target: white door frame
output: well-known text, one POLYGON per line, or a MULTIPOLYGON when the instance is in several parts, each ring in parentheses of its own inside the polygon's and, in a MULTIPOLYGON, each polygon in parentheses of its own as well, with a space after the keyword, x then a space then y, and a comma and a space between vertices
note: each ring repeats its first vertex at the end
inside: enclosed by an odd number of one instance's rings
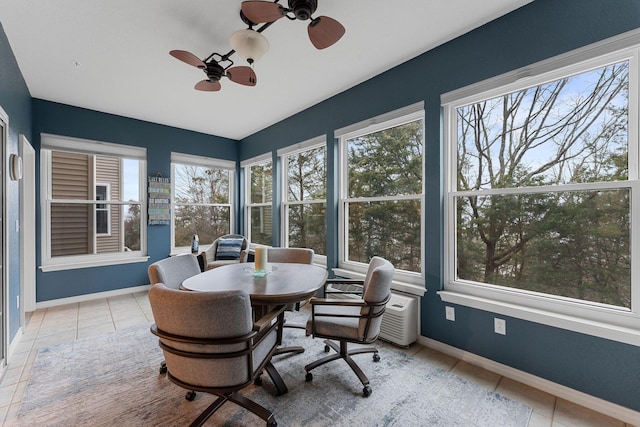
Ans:
POLYGON ((2 304, 0 308, 1 312, 0 319, 0 326, 2 329, 0 340, 0 375, 6 367, 6 359, 8 352, 9 321, 8 288, 9 277, 8 272, 8 239, 9 231, 7 217, 7 200, 6 196, 8 187, 7 183, 9 178, 8 169, 7 151, 9 142, 9 118, 5 110, 0 107, 0 122, 2 122, 2 127, 3 133, 0 137, 0 156, 2 163, 0 167, 1 179, 1 192, 2 206, 1 213, 2 241, 0 244, 2 245, 1 274, 1 287, 0 291, 2 304))
POLYGON ((19 152, 23 162, 23 177, 20 184, 20 263, 21 326, 25 326, 25 312, 35 311, 36 307, 36 256, 35 213, 36 209, 35 202, 35 187, 36 175, 35 171, 36 159, 36 154, 35 150, 24 135, 20 133, 19 140, 19 152))

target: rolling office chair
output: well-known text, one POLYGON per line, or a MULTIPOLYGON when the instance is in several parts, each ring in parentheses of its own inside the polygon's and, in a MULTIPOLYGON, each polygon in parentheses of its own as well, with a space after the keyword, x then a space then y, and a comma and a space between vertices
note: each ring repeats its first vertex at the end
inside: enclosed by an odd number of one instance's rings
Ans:
POLYGON ((285 307, 278 306, 254 323, 249 295, 243 291, 195 292, 171 289, 161 284, 154 284, 149 291, 149 298, 155 321, 150 331, 159 337, 159 345, 162 349, 167 363, 167 375, 172 382, 188 391, 186 399, 191 400, 197 391, 213 394, 219 397, 195 419, 191 426, 202 426, 225 402, 230 401, 249 410, 264 420, 268 427, 273 427, 277 425, 272 412, 255 402, 239 394, 241 390, 253 383, 261 384, 260 375, 265 369, 281 394, 286 391, 286 386, 275 368, 271 363, 271 358, 277 347, 279 330, 282 326, 281 315, 285 307))
MULTIPOLYGON (((306 365, 306 381, 313 381, 312 370, 333 360, 342 359, 347 363, 358 377, 363 386, 363 396, 368 397, 372 391, 367 377, 351 356, 363 353, 374 353, 372 359, 376 362, 380 360, 378 350, 374 347, 360 348, 348 350, 347 343, 368 344, 373 343, 378 336, 385 306, 391 295, 390 291, 394 268, 390 262, 380 257, 373 257, 370 261, 365 279, 359 282, 362 286, 361 299, 336 299, 324 298, 312 298, 310 302, 312 309, 312 313, 307 323, 307 334, 316 337, 325 338, 325 353, 333 349, 336 353, 306 365), (332 341, 339 340, 339 345, 332 341)), ((340 280, 329 280, 326 284, 346 281, 340 280)))

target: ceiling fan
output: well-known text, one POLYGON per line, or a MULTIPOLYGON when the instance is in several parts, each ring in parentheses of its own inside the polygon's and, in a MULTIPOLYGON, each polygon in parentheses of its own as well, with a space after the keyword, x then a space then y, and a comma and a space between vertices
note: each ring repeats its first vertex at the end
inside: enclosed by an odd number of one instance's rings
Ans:
POLYGON ((277 0, 272 1, 242 1, 240 16, 242 20, 249 28, 245 30, 238 30, 232 35, 231 42, 235 49, 223 55, 215 52, 203 60, 188 51, 180 50, 173 50, 169 52, 172 57, 203 70, 207 78, 197 83, 193 88, 200 91, 219 91, 222 86, 220 81, 224 76, 236 83, 247 86, 255 86, 257 82, 257 77, 252 67, 248 66, 234 66, 230 56, 237 52, 246 59, 249 64, 266 52, 269 46, 268 42, 261 33, 280 18, 285 17, 291 20, 310 20, 308 27, 308 34, 311 42, 318 49, 324 49, 336 43, 345 34, 345 28, 336 20, 326 16, 312 17, 317 8, 317 0, 288 0, 288 9, 279 4, 277 0), (253 30, 253 26, 263 24, 258 30, 253 30))
POLYGON ((344 34, 345 30, 344 26, 334 19, 326 16, 312 17, 317 8, 317 0, 288 0, 288 9, 278 3, 279 0, 272 2, 256 0, 257 1, 243 1, 241 6, 243 14, 253 23, 271 23, 281 18, 286 17, 291 20, 310 20, 308 27, 308 35, 311 42, 317 49, 324 49, 336 43, 344 34))
POLYGON ((248 86, 255 86, 257 82, 257 77, 253 69, 248 66, 237 66, 233 67, 233 62, 228 57, 235 52, 233 51, 223 56, 215 52, 205 59, 201 60, 195 55, 187 51, 181 50, 171 50, 170 55, 188 64, 203 70, 206 74, 207 78, 197 83, 194 88, 201 91, 218 91, 222 88, 220 81, 222 77, 226 77, 236 83, 248 86), (225 68, 219 63, 229 63, 225 68))

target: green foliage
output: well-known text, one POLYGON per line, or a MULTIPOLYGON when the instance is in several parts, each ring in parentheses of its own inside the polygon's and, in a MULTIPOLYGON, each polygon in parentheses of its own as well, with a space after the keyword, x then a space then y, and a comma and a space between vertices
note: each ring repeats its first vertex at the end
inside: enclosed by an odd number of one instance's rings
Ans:
POLYGON ((261 206, 251 207, 250 210, 251 242, 264 245, 272 245, 272 209, 270 205, 268 206, 261 206))
POLYGON ((174 169, 175 182, 174 209, 174 245, 177 247, 190 245, 194 234, 198 235, 201 246, 210 245, 217 237, 230 233, 230 218, 231 214, 229 188, 229 170, 210 168, 200 166, 175 164, 174 169))
POLYGON ((140 236, 141 224, 140 205, 135 204, 128 206, 128 212, 125 218, 124 227, 124 233, 125 251, 136 251, 140 250, 140 236))
POLYGON ((326 148, 322 146, 287 156, 287 192, 286 196, 288 202, 304 202, 300 204, 289 204, 286 211, 288 217, 288 238, 290 247, 303 247, 313 249, 316 254, 326 255, 326 148))
POLYGON ((461 279, 630 308, 630 194, 628 189, 594 190, 574 189, 573 185, 628 180, 628 95, 628 64, 624 62, 458 109, 458 189, 475 193, 456 198, 457 220, 457 275, 461 279), (519 193, 502 191, 519 187, 519 193))
POLYGON ((397 269, 420 272, 422 256, 421 247, 421 214, 423 154, 423 122, 419 120, 348 140, 348 194, 351 199, 374 198, 380 200, 354 201, 348 202, 348 260, 366 263, 375 255, 387 258, 397 269))
POLYGON ((267 161, 250 167, 250 204, 267 204, 262 206, 252 206, 250 209, 250 236, 252 242, 265 245, 272 245, 272 223, 273 219, 271 203, 272 199, 272 161, 267 161))

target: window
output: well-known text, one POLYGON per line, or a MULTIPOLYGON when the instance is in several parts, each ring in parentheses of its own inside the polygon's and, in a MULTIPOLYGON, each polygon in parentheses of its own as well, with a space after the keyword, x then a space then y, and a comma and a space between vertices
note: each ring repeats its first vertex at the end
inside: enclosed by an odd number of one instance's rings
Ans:
MULTIPOLYGON (((111 217, 109 207, 105 204, 95 204, 95 214, 96 224, 95 229, 97 235, 110 235, 111 217)), ((110 200, 110 184, 96 184, 95 191, 95 201, 110 200)))
POLYGON ((194 234, 198 234, 200 245, 209 245, 219 236, 230 233, 232 229, 233 208, 232 201, 235 162, 175 153, 171 154, 172 163, 173 207, 172 211, 173 227, 173 250, 181 252, 190 250, 191 240, 194 234))
POLYGON ((423 261, 423 229, 422 225, 423 199, 423 181, 424 117, 423 107, 421 103, 388 114, 337 132, 340 137, 340 166, 341 176, 340 199, 340 212, 341 234, 339 243, 341 268, 364 271, 372 256, 380 256, 389 260, 399 272, 404 272, 406 281, 420 283, 423 261))
POLYGON ((326 141, 324 136, 278 151, 282 159, 283 185, 282 210, 283 226, 283 247, 303 247, 313 249, 316 255, 326 256, 326 141))
POLYGON ((140 148, 43 134, 41 155, 42 221, 42 270, 46 271, 122 263, 146 261, 145 215, 144 196, 145 189, 144 184, 146 150, 140 148))
POLYGON ((443 299, 452 301, 462 295, 474 298, 453 301, 495 311, 501 308, 478 305, 479 298, 518 306, 529 313, 518 315, 531 320, 612 338, 611 332, 593 327, 594 321, 613 326, 636 328, 639 333, 638 301, 640 283, 632 266, 638 266, 637 257, 632 251, 638 235, 640 215, 638 176, 637 84, 629 77, 638 74, 636 49, 607 55, 567 66, 485 92, 450 101, 444 105, 448 136, 447 225, 447 277, 443 299))
POLYGON ((267 157, 262 157, 244 162, 246 196, 245 197, 245 224, 249 224, 247 237, 250 242, 265 245, 271 246, 273 241, 272 230, 272 163, 270 155, 267 157))

